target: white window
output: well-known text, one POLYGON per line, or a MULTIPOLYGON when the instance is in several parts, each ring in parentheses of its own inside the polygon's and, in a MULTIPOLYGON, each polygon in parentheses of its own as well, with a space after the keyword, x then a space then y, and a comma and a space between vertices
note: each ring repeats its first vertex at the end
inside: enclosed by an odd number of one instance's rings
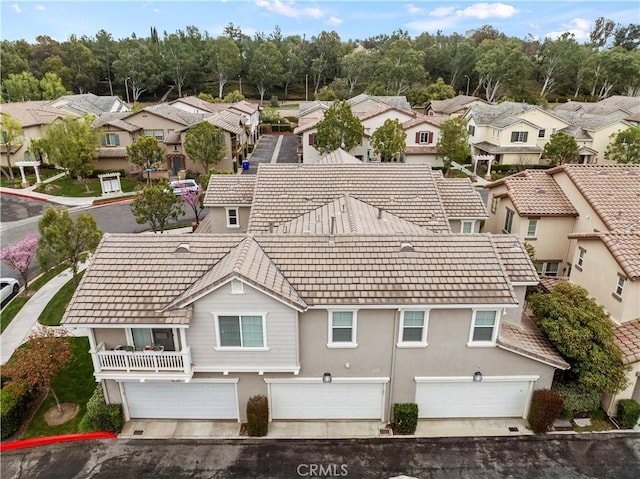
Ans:
POLYGON ((173 330, 168 328, 130 328, 129 344, 137 351, 148 350, 154 350, 175 351, 177 341, 175 341, 173 330))
POLYGON ((108 133, 104 135, 103 146, 118 146, 120 145, 119 136, 118 134, 112 133, 108 133))
POLYGON ((423 310, 414 310, 410 311, 402 311, 401 316, 399 336, 398 347, 426 347, 428 312, 423 310))
POLYGON ((353 348, 357 347, 356 339, 357 323, 356 311, 330 311, 329 315, 328 336, 328 342, 327 346, 335 348, 338 347, 353 348))
POLYGON ((242 281, 236 280, 232 280, 231 283, 231 294, 244 294, 244 285, 242 281))
POLYGON ((461 222, 461 228, 460 232, 465 234, 469 234, 474 232, 474 221, 468 221, 464 220, 462 221, 461 222))
POLYGON ((468 128, 469 134, 470 136, 474 136, 475 132, 475 126, 473 125, 469 125, 468 128))
POLYGON ((504 225, 503 232, 507 233, 511 233, 513 224, 514 212, 514 211, 508 208, 506 208, 506 212, 504 225))
POLYGON ((539 129, 538 134, 538 138, 545 138, 546 132, 546 130, 544 129, 539 129))
POLYGON ((216 315, 216 331, 218 348, 266 349, 265 319, 265 315, 261 314, 252 314, 248 315, 216 315))
POLYGON ((226 209, 227 221, 227 227, 230 228, 238 228, 240 227, 239 222, 239 215, 238 208, 227 207, 226 209))
POLYGON ((429 144, 433 142, 433 132, 426 131, 422 131, 417 133, 417 143, 424 144, 429 144))
POLYGON ((519 143, 523 143, 527 142, 528 136, 528 132, 526 131, 515 131, 511 133, 511 142, 514 143, 518 142, 519 143))
POLYGON ((626 280, 626 277, 622 275, 618 274, 617 279, 616 287, 615 288, 614 297, 621 298, 626 280))
POLYGON ((558 276, 559 266, 559 261, 536 261, 534 264, 538 273, 538 274, 548 276, 558 276))
POLYGON ((157 141, 163 141, 164 137, 163 130, 159 129, 160 130, 144 130, 144 136, 150 137, 154 137, 157 141))
POLYGON ((580 270, 581 271, 584 264, 584 262, 586 254, 586 250, 583 248, 579 247, 578 252, 578 258, 576 264, 576 268, 580 270))
POLYGON ((528 222, 528 225, 526 237, 530 239, 532 239, 536 237, 537 233, 538 219, 530 218, 528 222))
POLYGON ((492 345, 495 343, 498 331, 498 312, 494 310, 477 310, 474 311, 468 345, 492 345))

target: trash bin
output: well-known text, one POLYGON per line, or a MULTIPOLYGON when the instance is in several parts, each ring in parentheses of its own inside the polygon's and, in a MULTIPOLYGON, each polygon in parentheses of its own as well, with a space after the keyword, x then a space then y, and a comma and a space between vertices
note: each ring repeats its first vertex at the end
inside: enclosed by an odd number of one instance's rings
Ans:
POLYGON ((243 160, 242 165, 243 170, 249 170, 250 166, 250 162, 248 161, 244 161, 243 160))

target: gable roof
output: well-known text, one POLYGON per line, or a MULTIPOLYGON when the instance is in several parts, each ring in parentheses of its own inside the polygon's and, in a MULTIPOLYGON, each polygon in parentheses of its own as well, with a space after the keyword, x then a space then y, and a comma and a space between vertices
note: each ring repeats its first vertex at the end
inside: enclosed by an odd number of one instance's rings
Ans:
POLYGON ((253 198, 253 193, 257 179, 255 175, 211 175, 207 189, 205 193, 204 202, 204 207, 221 206, 228 206, 251 205, 253 198))
POLYGON ((169 102, 169 105, 174 106, 177 104, 182 103, 207 112, 213 113, 225 108, 229 105, 225 104, 219 103, 214 103, 208 102, 199 98, 195 96, 185 96, 169 102))
MULTIPOLYGON (((577 233, 568 235, 570 239, 589 240, 601 240, 623 271, 630 281, 636 281, 640 279, 640 233, 577 233)), ((640 231, 640 225, 635 229, 640 231)))
POLYGON ((488 218, 488 214, 481 196, 471 182, 469 178, 445 178, 441 175, 436 178, 435 184, 439 195, 447 215, 450 219, 461 218, 488 218))
POLYGON ((429 165, 399 165, 382 163, 325 165, 319 164, 259 164, 257 178, 248 230, 252 232, 268 231, 270 227, 293 219, 345 195, 350 196, 435 232, 450 232, 446 213, 433 182, 432 170, 429 165))
POLYGON ((235 134, 236 135, 242 135, 245 131, 243 126, 244 118, 239 114, 227 110, 223 110, 206 117, 204 120, 221 129, 235 134))
POLYGON ((99 115, 103 113, 120 112, 126 112, 130 111, 130 107, 117 96, 98 96, 92 93, 65 95, 49 102, 52 107, 65 110, 81 116, 88 114, 93 115, 99 115))
POLYGON ((269 234, 253 236, 194 234, 188 236, 176 235, 105 234, 63 317, 63 324, 186 324, 190 321, 192 308, 187 304, 199 294, 235 276, 292 304, 325 307, 331 305, 428 305, 434 306, 469 305, 515 306, 518 302, 503 263, 490 236, 453 234, 435 235, 337 235, 331 240, 324 235, 291 235, 269 234))
POLYGON ((164 103, 146 107, 141 110, 134 112, 130 112, 125 118, 130 118, 143 112, 147 112, 180 124, 186 126, 194 124, 202 120, 207 115, 201 114, 191 113, 171 105, 164 103))
POLYGON ((58 119, 63 119, 69 117, 76 117, 79 115, 48 106, 40 102, 34 101, 27 102, 23 102, 5 103, 0 106, 0 113, 9 115, 18 121, 23 128, 28 128, 34 126, 47 125, 52 123, 58 119))
POLYGON ((340 148, 332 152, 325 155, 316 162, 316 164, 362 164, 362 161, 340 148))
POLYGON ((619 95, 615 95, 596 102, 579 102, 570 100, 556 107, 556 110, 573 111, 582 111, 586 113, 590 113, 600 115, 607 115, 618 110, 629 114, 640 113, 640 98, 636 97, 623 96, 619 95))
POLYGON ((636 228, 640 228, 640 165, 583 165, 565 164, 546 170, 548 175, 566 174, 604 223, 610 232, 622 232, 634 224, 636 228))
POLYGON ((464 95, 457 95, 456 97, 448 99, 438 100, 431 100, 427 106, 427 109, 432 109, 430 110, 447 116, 467 109, 469 104, 475 102, 481 102, 485 104, 490 104, 485 100, 477 97, 464 95))
POLYGON ((513 283, 525 283, 533 285, 538 284, 539 278, 534 266, 523 244, 516 235, 508 235, 490 235, 490 238, 503 263, 510 278, 513 283))
POLYGON ((124 131, 133 132, 142 129, 142 127, 135 125, 124 120, 124 118, 131 114, 128 112, 114 112, 112 113, 103 113, 94 120, 92 124, 92 128, 96 128, 102 126, 108 125, 124 131))
MULTIPOLYGON (((561 131, 575 136, 575 133, 583 136, 576 136, 576 138, 583 138, 585 133, 597 131, 613 124, 620 123, 630 126, 632 125, 624 120, 625 114, 591 114, 579 112, 559 111, 555 115, 571 125, 561 130, 561 131)), ((589 134, 588 139, 593 136, 589 134)))
POLYGON ((504 195, 510 198, 519 216, 578 216, 578 212, 553 178, 544 171, 534 170, 527 170, 491 183, 485 186, 490 189, 504 184, 508 190, 504 195))
POLYGON ((414 118, 406 121, 402 124, 403 129, 406 130, 422 124, 428 124, 440 128, 443 123, 450 118, 443 116, 429 116, 418 113, 416 113, 414 118))
POLYGON ((614 333, 616 342, 622 353, 622 363, 625 365, 631 364, 640 361, 640 318, 618 325, 614 325, 614 333))

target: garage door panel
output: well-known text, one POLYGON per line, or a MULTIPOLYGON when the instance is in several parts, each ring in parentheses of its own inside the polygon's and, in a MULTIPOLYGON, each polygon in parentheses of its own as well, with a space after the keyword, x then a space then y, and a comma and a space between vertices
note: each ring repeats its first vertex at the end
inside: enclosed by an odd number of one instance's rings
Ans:
POLYGON ((235 383, 124 383, 126 397, 130 418, 196 419, 237 419, 237 400, 235 383))
POLYGON ((531 385, 530 381, 522 381, 452 382, 425 382, 416 384, 416 402, 419 407, 419 417, 426 418, 484 417, 522 417, 527 403, 531 385))
POLYGON ((379 383, 351 384, 334 382, 329 384, 285 383, 270 383, 272 416, 273 419, 377 419, 381 417, 384 391, 384 384, 379 383))

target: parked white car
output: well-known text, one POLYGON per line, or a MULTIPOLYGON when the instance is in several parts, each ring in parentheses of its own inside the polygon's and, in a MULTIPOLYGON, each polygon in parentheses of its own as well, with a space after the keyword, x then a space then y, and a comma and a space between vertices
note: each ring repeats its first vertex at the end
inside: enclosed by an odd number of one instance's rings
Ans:
POLYGON ((170 187, 174 194, 181 195, 185 191, 189 191, 198 192, 199 187, 195 180, 191 179, 187 179, 183 180, 178 180, 169 182, 170 187))
POLYGON ((1 288, 1 302, 3 306, 7 301, 13 297, 18 294, 20 287, 18 280, 11 278, 0 278, 1 288))

